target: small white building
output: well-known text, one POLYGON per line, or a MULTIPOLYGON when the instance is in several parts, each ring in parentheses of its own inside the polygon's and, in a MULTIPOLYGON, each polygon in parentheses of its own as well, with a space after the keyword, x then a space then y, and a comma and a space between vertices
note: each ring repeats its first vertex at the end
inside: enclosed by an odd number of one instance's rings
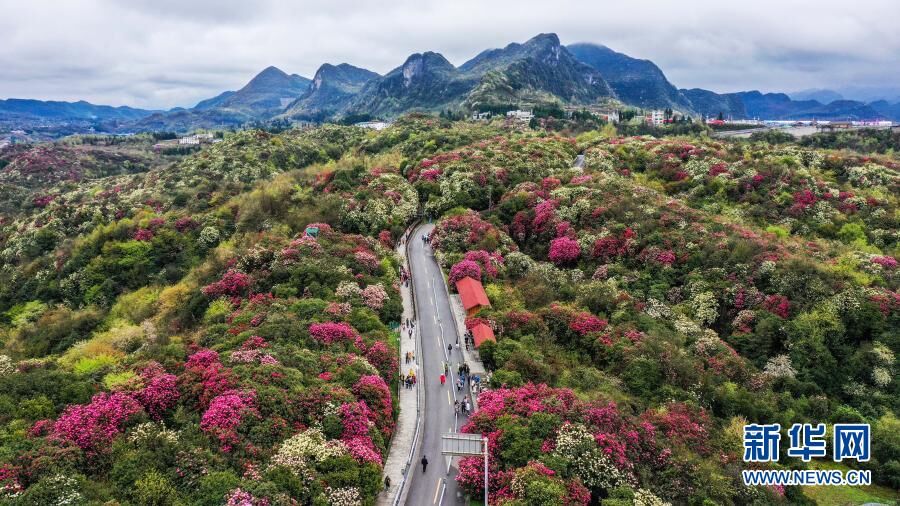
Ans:
POLYGON ((660 110, 653 110, 646 116, 646 120, 648 124, 655 126, 659 126, 665 124, 665 116, 664 111, 660 110))
POLYGON ((181 145, 199 145, 200 143, 200 139, 196 136, 187 136, 179 139, 178 143, 181 145))
POLYGON ((479 112, 475 111, 472 115, 471 119, 475 121, 486 121, 490 119, 492 115, 493 114, 489 111, 485 112, 479 112))
POLYGON ((601 111, 598 115, 608 123, 619 123, 620 121, 619 110, 609 110, 607 111, 601 111))
POLYGON ((381 121, 369 121, 357 123, 353 126, 372 129, 378 131, 382 130, 390 126, 390 123, 385 122, 381 121))
POLYGON ((514 110, 506 112, 506 118, 519 121, 528 122, 534 118, 533 112, 524 110, 514 110))

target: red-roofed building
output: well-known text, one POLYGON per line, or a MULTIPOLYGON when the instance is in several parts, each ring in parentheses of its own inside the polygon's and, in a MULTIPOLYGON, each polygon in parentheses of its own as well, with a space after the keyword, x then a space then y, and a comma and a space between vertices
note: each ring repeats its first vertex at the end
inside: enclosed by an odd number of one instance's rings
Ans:
POLYGON ((456 286, 463 306, 468 317, 474 316, 481 308, 490 307, 490 303, 488 298, 480 281, 468 276, 457 281, 456 286))
POLYGON ((476 349, 479 347, 486 341, 491 341, 496 342, 496 340, 493 331, 489 325, 483 323, 479 323, 472 328, 471 331, 476 349))

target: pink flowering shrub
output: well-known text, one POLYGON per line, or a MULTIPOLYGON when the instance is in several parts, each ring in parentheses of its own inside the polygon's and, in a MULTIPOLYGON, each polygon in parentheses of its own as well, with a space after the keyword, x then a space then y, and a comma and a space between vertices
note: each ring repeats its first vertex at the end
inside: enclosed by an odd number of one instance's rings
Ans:
POLYGON ((568 264, 578 259, 581 253, 579 244, 576 240, 563 236, 552 240, 550 244, 549 254, 548 256, 551 261, 558 265, 568 264))
POLYGON ((217 438, 223 445, 224 451, 229 451, 231 447, 239 441, 237 433, 237 429, 246 416, 259 416, 255 403, 255 391, 241 391, 233 390, 224 393, 214 398, 202 416, 200 424, 200 429, 217 438))
POLYGON ((534 211, 534 218, 532 219, 531 228, 535 234, 540 234, 549 230, 553 227, 556 219, 556 209, 560 203, 554 200, 544 200, 535 206, 534 211))
POLYGON ((895 269, 898 265, 898 261, 894 257, 890 256, 873 256, 870 260, 871 262, 880 266, 886 269, 895 269))
POLYGON ((229 492, 225 500, 225 506, 270 506, 270 501, 265 498, 258 498, 249 492, 245 491, 240 488, 237 488, 229 492))
POLYGON ((392 373, 397 370, 398 360, 395 352, 389 348, 385 342, 381 341, 376 341, 366 350, 365 355, 366 359, 378 370, 382 377, 389 378, 392 373))
POLYGON ((185 368, 205 368, 215 364, 219 363, 219 355, 216 351, 208 349, 202 349, 189 356, 185 364, 185 368))
MULTIPOLYGON (((464 258, 465 261, 472 261, 477 263, 489 278, 496 278, 499 273, 498 266, 503 264, 503 257, 498 253, 491 254, 484 250, 473 250, 465 253, 464 258)), ((477 277, 473 276, 475 279, 479 279, 477 277)))
POLYGON ((393 407, 390 389, 381 376, 373 375, 363 375, 353 387, 353 393, 368 406, 371 408, 375 418, 376 425, 382 429, 386 439, 389 439, 393 425, 393 407))
POLYGON ((375 312, 381 310, 385 303, 389 298, 388 294, 381 284, 373 284, 368 286, 360 292, 360 295, 364 304, 375 312))
POLYGON ((143 376, 145 376, 146 386, 141 390, 136 393, 136 397, 150 416, 155 419, 160 419, 166 412, 177 404, 180 397, 180 393, 177 386, 177 377, 173 374, 153 372, 148 374, 146 370, 143 376))
POLYGON ((102 452, 109 448, 113 440, 123 429, 128 420, 142 411, 140 404, 129 395, 119 392, 110 394, 106 393, 96 394, 88 405, 73 405, 66 408, 54 424, 51 433, 52 437, 72 442, 89 454, 94 454, 102 452))
POLYGON ((361 462, 372 462, 382 464, 382 458, 369 435, 369 427, 372 423, 374 415, 364 401, 353 403, 345 403, 340 406, 339 411, 344 427, 341 438, 352 456, 361 462))
POLYGON ((455 287, 457 281, 466 277, 470 277, 480 281, 482 274, 482 270, 478 263, 472 260, 463 260, 452 266, 449 275, 449 283, 451 287, 455 287))
POLYGON ((321 343, 328 345, 340 342, 354 342, 358 336, 357 332, 349 325, 345 323, 326 322, 310 324, 309 331, 312 338, 321 343))
POLYGON ((379 261, 377 257, 372 253, 368 251, 358 251, 354 253, 354 258, 358 264, 364 268, 369 274, 377 270, 379 266, 379 261))

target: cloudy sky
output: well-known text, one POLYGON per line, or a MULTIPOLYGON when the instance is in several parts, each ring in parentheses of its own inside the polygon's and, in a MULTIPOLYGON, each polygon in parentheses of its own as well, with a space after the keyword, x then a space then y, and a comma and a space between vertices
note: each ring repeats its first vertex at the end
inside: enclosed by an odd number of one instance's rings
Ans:
POLYGON ((224 90, 238 88, 268 64, 310 78, 322 62, 346 62, 383 73, 401 64, 409 54, 428 50, 440 52, 457 66, 483 49, 525 40, 540 32, 557 32, 563 43, 594 42, 658 64, 677 87, 702 87, 721 92, 745 90, 788 91, 810 88, 885 87, 900 89, 900 3, 895 0, 816 1, 766 0, 739 3, 728 0, 615 0, 488 0, 331 0, 314 2, 306 0, 0 0, 0 98, 12 97, 63 100, 83 99, 96 103, 154 108, 189 106, 224 90))

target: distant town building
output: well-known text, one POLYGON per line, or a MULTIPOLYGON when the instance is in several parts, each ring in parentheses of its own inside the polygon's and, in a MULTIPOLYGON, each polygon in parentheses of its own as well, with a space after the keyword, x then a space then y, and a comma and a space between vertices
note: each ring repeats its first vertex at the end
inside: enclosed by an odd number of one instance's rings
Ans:
POLYGON ((599 116, 607 122, 610 123, 619 123, 620 121, 619 110, 611 110, 609 111, 603 111, 599 112, 599 116))
POLYGON ((647 123, 654 126, 659 126, 665 123, 665 115, 664 111, 660 110, 654 110, 645 116, 645 118, 647 123))
POLYGON ((506 117, 517 121, 528 122, 534 118, 533 112, 524 110, 513 110, 506 113, 506 117))
POLYGON ((210 143, 214 141, 214 133, 198 133, 192 135, 183 137, 178 140, 178 144, 183 145, 198 145, 202 143, 210 143))
POLYGON ((490 111, 482 112, 477 112, 477 111, 472 114, 471 119, 477 121, 485 121, 489 120, 492 116, 492 114, 490 111))
POLYGON ((381 121, 369 121, 365 122, 356 123, 354 126, 371 129, 378 131, 382 130, 390 126, 390 123, 385 122, 381 121))

